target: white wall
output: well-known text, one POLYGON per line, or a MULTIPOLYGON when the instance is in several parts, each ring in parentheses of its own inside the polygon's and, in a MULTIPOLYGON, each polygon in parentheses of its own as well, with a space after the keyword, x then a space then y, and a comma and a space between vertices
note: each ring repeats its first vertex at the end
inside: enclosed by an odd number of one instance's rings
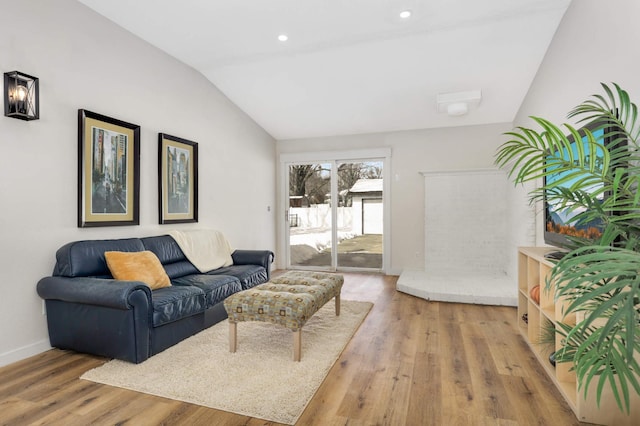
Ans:
POLYGON ((0 69, 4 72, 16 70, 40 77, 40 120, 27 122, 0 116, 0 197, 2 205, 0 216, 0 366, 48 349, 48 336, 41 301, 35 291, 36 282, 53 271, 55 249, 72 240, 157 235, 176 227, 209 227, 223 230, 234 247, 253 249, 263 248, 275 250, 275 141, 222 94, 200 74, 72 0, 26 0, 17 2, 1 1, 0 69), (140 226, 79 229, 76 225, 77 185, 77 112, 81 108, 141 125, 141 167, 140 226), (199 224, 158 225, 157 170, 157 132, 163 132, 199 142, 199 224))
MULTIPOLYGON (((640 103, 640 57, 637 52, 640 39, 640 2, 636 0, 611 0, 604 2, 597 0, 574 0, 569 7, 557 31, 533 83, 515 119, 515 126, 535 127, 528 116, 540 116, 558 123, 569 122, 566 115, 571 109, 594 94, 603 94, 600 83, 616 82, 629 93, 636 104, 640 103)), ((542 225, 538 225, 537 244, 543 245, 542 225)), ((539 214, 538 221, 542 220, 539 214)))
POLYGON ((502 134, 512 128, 510 122, 492 125, 422 130, 295 140, 277 141, 278 153, 291 153, 348 150, 391 147, 391 168, 384 171, 385 178, 391 178, 391 268, 386 273, 399 275, 404 269, 424 269, 424 179, 420 172, 486 168, 493 167, 494 155, 497 148, 505 139, 502 134))

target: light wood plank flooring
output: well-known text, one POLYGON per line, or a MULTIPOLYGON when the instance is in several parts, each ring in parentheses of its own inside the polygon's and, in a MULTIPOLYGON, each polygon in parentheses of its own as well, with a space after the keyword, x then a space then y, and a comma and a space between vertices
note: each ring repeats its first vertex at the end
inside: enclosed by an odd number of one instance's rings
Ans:
MULTIPOLYGON (((299 420, 300 425, 579 425, 575 417, 537 362, 516 328, 516 308, 430 302, 395 291, 397 277, 346 273, 342 299, 372 301, 374 307, 335 365, 299 420)), ((81 373, 104 363, 106 359, 54 349, 0 369, 0 425, 267 425, 271 422, 80 380, 81 373)))

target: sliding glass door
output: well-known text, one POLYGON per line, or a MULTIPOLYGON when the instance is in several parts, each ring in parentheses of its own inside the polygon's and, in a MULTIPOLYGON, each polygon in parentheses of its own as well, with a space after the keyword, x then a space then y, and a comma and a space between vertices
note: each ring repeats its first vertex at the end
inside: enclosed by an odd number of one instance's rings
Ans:
POLYGON ((284 164, 288 197, 285 210, 285 237, 287 253, 287 268, 319 270, 384 270, 384 257, 385 201, 383 168, 385 159, 355 160, 340 160, 309 162, 292 162, 284 164))

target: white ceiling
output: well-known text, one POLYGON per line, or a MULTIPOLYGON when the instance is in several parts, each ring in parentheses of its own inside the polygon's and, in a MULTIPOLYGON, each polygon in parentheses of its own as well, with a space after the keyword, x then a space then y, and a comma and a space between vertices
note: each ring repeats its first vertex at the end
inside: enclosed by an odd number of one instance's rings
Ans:
POLYGON ((512 121, 533 79, 570 0, 134 0, 78 0, 104 16, 200 72, 276 139, 287 139, 506 122, 512 121), (438 111, 436 100, 437 94, 478 90, 482 93, 482 101, 464 116, 452 117, 438 111), (412 10, 411 18, 404 20, 399 17, 399 11, 412 10), (279 42, 277 35, 288 34, 289 41, 279 42))

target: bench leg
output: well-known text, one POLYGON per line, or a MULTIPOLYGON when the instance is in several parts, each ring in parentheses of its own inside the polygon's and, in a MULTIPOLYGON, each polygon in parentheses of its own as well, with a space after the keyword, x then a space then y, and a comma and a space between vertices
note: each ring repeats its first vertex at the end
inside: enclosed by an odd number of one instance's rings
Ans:
POLYGON ((229 320, 229 343, 230 351, 231 353, 235 353, 237 348, 237 323, 231 322, 229 320))
POLYGON ((336 316, 339 316, 340 314, 340 294, 337 294, 335 297, 335 306, 336 316))
POLYGON ((293 361, 299 362, 301 359, 301 329, 300 329, 293 331, 293 361))

